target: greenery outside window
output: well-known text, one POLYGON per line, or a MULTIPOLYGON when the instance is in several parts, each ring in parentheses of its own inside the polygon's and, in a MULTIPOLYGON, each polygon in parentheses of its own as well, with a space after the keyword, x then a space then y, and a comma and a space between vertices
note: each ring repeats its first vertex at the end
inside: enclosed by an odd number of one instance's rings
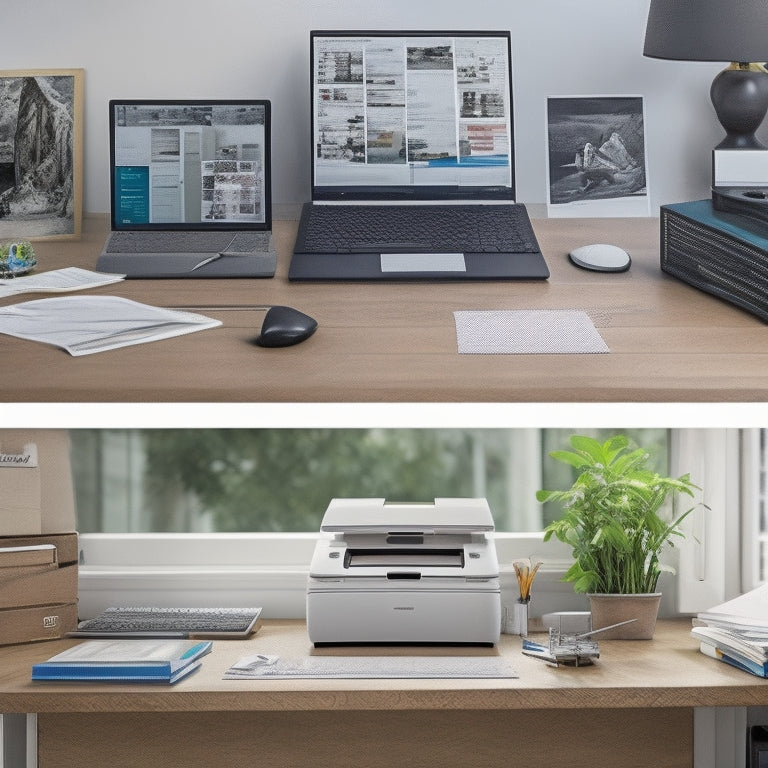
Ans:
POLYGON ((548 473, 565 469, 547 458, 551 450, 563 448, 574 430, 603 438, 623 430, 637 443, 650 448, 660 471, 666 471, 668 460, 668 430, 480 429, 158 429, 152 430, 70 429, 81 548, 79 608, 83 619, 113 604, 218 605, 261 604, 267 617, 302 618, 304 611, 307 571, 322 517, 332 497, 378 497, 393 501, 429 502, 439 496, 486 497, 495 519, 497 552, 502 569, 502 594, 511 595, 515 588, 512 560, 531 555, 547 561, 537 577, 537 611, 560 610, 574 597, 570 585, 559 583, 570 553, 564 545, 542 542, 543 528, 558 510, 541 507, 534 492, 561 479, 548 473))
MULTIPOLYGON (((566 469, 547 459, 549 451, 565 447, 572 429, 221 429, 91 430, 71 431, 73 467, 77 499, 78 529, 81 533, 182 532, 316 532, 329 501, 335 497, 382 497, 390 501, 430 501, 436 497, 487 497, 499 532, 540 532, 558 511, 537 504, 535 491, 563 483, 566 469)), ((626 430, 632 439, 651 450, 654 466, 667 472, 667 431, 662 429, 626 430)), ((602 439, 618 430, 591 430, 602 439)))

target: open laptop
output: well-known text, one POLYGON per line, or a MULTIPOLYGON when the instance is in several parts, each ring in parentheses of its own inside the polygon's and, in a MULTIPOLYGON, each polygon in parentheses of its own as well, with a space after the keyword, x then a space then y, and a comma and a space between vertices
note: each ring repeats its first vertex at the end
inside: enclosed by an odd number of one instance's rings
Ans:
POLYGON ((303 207, 289 273, 291 280, 518 279, 546 279, 550 275, 523 205, 515 203, 514 146, 510 32, 413 32, 311 31, 310 36, 312 127, 312 201, 303 207))
POLYGON ((111 232, 96 265, 99 271, 125 274, 129 277, 273 277, 277 258, 271 234, 270 101, 261 100, 171 100, 112 100, 109 104, 111 194, 111 232))

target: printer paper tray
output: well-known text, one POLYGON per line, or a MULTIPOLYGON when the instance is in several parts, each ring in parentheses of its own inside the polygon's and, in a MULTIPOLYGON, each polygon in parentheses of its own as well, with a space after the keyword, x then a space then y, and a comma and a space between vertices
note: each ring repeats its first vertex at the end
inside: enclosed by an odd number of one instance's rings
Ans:
POLYGON ((310 639, 314 644, 365 643, 381 643, 494 644, 498 642, 500 627, 500 596, 497 583, 494 588, 463 590, 386 589, 358 590, 351 591, 342 589, 317 591, 310 587, 307 597, 307 626, 310 639))

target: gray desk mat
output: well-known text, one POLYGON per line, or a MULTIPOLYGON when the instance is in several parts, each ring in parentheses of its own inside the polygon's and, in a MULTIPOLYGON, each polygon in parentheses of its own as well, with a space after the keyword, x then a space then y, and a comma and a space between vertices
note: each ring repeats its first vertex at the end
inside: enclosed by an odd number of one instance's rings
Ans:
POLYGON ((587 313, 580 310, 522 310, 454 311, 459 354, 595 354, 608 353, 609 349, 587 313))
POLYGON ((395 678, 418 679, 443 678, 465 679, 480 678, 486 679, 517 678, 518 675, 507 659, 499 656, 313 656, 298 658, 283 658, 276 656, 257 655, 241 659, 224 673, 224 679, 292 679, 301 678, 372 679, 395 678))

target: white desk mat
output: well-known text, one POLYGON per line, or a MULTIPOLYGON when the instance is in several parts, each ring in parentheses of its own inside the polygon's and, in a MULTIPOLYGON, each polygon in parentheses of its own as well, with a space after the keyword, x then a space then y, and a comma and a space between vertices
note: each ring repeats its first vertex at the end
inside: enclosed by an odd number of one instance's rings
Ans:
POLYGON ((441 678, 469 679, 478 678, 490 679, 519 677, 508 660, 499 656, 312 656, 291 659, 258 654, 253 656, 244 657, 224 673, 224 679, 274 679, 305 678, 368 679, 395 678, 418 679, 441 678))
POLYGON ((494 310, 490 311, 454 311, 459 354, 565 354, 608 353, 609 349, 588 315, 581 310, 494 310))

